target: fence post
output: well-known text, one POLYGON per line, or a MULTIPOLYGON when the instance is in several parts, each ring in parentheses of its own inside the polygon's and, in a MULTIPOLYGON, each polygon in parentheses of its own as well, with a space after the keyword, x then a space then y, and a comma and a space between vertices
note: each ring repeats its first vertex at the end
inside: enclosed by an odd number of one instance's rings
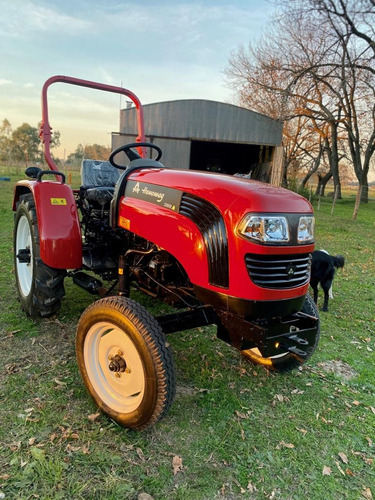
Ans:
POLYGON ((320 210, 321 196, 323 189, 323 185, 320 185, 319 193, 318 198, 318 205, 317 209, 318 211, 320 210))
POLYGON ((338 186, 336 186, 335 189, 333 201, 331 212, 331 216, 334 212, 335 204, 337 199, 338 191, 338 186))
POLYGON ((355 205, 353 215, 353 220, 356 220, 358 213, 361 200, 362 189, 362 185, 359 185, 359 186, 356 197, 355 205))

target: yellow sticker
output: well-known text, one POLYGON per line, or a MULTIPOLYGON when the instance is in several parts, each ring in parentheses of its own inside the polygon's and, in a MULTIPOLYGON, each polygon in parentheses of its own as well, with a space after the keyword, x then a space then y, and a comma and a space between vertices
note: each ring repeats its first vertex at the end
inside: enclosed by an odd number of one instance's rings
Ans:
POLYGON ((130 229, 130 220, 129 220, 122 216, 121 215, 119 219, 120 227, 121 227, 128 230, 130 229))
POLYGON ((58 206, 66 206, 67 204, 67 200, 64 198, 50 198, 51 204, 51 205, 58 206))

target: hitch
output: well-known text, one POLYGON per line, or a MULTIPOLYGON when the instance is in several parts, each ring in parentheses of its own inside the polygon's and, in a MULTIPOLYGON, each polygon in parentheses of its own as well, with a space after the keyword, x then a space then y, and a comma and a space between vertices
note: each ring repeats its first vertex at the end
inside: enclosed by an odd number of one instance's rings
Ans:
POLYGON ((280 347, 302 358, 307 358, 311 350, 314 346, 317 333, 319 320, 315 317, 301 312, 298 312, 283 320, 278 324, 274 324, 270 326, 267 336, 267 340, 263 350, 261 348, 262 355, 266 357, 277 355, 280 351, 280 347))
POLYGON ((280 343, 280 346, 285 348, 286 350, 303 358, 307 357, 307 352, 297 347, 299 346, 296 345, 304 346, 308 346, 309 344, 308 340, 305 339, 297 336, 296 334, 293 334, 288 336, 284 336, 284 341, 280 343), (292 343, 295 343, 295 345, 291 345, 287 342, 294 344, 292 343))
POLYGON ((264 358, 275 356, 283 352, 287 351, 303 359, 308 357, 315 344, 316 336, 318 332, 318 318, 299 312, 282 319, 256 322, 251 322, 230 313, 217 311, 219 319, 218 328, 218 338, 232 345, 241 351, 257 347, 264 358))

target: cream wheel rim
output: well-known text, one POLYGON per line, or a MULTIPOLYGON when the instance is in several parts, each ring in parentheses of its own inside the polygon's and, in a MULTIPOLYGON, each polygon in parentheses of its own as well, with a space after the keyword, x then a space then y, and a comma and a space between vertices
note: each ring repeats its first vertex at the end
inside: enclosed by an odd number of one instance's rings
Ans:
POLYGON ((129 413, 137 409, 141 403, 145 392, 145 373, 141 357, 133 341, 125 331, 110 322, 98 322, 89 329, 84 342, 84 362, 88 377, 95 392, 105 405, 118 413, 129 413), (120 364, 116 363, 117 368, 121 365, 121 370, 113 370, 116 359, 121 360, 120 364))

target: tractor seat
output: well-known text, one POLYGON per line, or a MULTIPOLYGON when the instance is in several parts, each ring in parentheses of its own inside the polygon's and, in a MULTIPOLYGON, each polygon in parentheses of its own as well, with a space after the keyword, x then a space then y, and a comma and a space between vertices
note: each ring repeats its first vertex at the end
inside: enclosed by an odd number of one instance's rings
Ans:
POLYGON ((109 162, 96 160, 87 159, 82 161, 81 170, 82 189, 87 200, 93 201, 98 203, 103 207, 112 200, 116 183, 120 175, 119 170, 112 166, 109 162))

